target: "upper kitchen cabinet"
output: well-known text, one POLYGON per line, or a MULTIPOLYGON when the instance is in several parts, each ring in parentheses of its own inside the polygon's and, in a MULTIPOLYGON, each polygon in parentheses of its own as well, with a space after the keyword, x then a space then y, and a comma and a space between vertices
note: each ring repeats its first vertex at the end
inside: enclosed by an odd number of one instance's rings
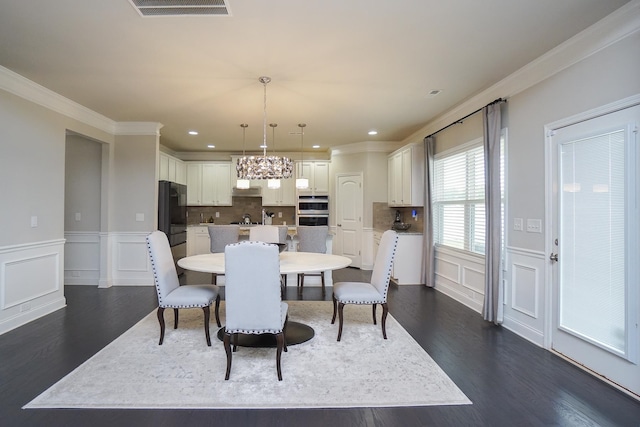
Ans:
POLYGON ((187 162, 187 204, 191 206, 232 206, 232 197, 231 164, 228 162, 187 162))
POLYGON ((262 206, 296 206, 295 193, 295 178, 289 178, 287 179, 281 179, 281 186, 277 189, 268 189, 266 180, 263 180, 262 197, 262 206))
POLYGON ((185 163, 181 160, 160 151, 159 156, 159 180, 164 180, 174 182, 181 184, 187 184, 185 163))
POLYGON ((329 195, 329 161, 305 161, 296 163, 296 178, 307 178, 309 181, 309 189, 298 190, 298 193, 304 195, 329 195))
POLYGON ((422 206, 424 199, 424 149, 422 144, 411 144, 400 149, 392 153, 388 159, 388 204, 393 207, 406 206, 422 206))

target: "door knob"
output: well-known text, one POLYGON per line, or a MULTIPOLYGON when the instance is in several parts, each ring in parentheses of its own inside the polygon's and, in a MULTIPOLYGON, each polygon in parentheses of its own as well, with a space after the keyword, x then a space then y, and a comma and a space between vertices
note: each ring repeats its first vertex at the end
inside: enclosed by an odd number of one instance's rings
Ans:
POLYGON ((339 227, 343 226, 341 224, 337 224, 338 228, 339 227))
POLYGON ((549 259, 554 262, 557 262, 558 260, 558 254, 551 253, 549 259))

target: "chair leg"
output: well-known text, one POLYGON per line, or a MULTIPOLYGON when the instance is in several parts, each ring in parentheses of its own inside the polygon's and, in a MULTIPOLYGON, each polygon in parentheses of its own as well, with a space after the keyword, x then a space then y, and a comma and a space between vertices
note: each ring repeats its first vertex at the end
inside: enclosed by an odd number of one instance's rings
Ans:
POLYGON ((341 302, 338 307, 339 321, 339 328, 337 341, 340 341, 341 339, 342 330, 343 326, 343 309, 345 304, 341 302))
POLYGON ((376 316, 376 312, 377 304, 373 303, 375 304, 372 304, 373 322, 374 325, 378 324, 377 323, 376 316))
POLYGON ((227 358, 227 365, 225 377, 225 380, 228 380, 230 375, 231 365, 232 361, 231 340, 231 334, 225 332, 223 340, 225 350, 227 358))
POLYGON ((210 282, 214 285, 217 285, 217 275, 216 273, 212 273, 212 282, 210 282))
POLYGON ((238 333, 234 333, 233 336, 233 352, 235 352, 237 351, 238 335, 239 337, 238 333))
POLYGON ((284 345, 284 349, 282 349, 286 352, 288 352, 288 349, 286 337, 286 332, 288 324, 288 316, 287 314, 285 321, 283 329, 284 345))
POLYGON ((160 326, 160 334, 159 345, 162 345, 165 331, 164 311, 164 307, 158 307, 157 314, 158 319, 160 326))
POLYGON ((382 330, 384 339, 387 339, 386 330, 386 320, 388 312, 388 308, 387 303, 383 303, 382 305, 383 309, 382 320, 381 322, 382 326, 382 330))
POLYGON ((304 277, 305 277, 304 273, 300 273, 298 276, 298 292, 301 296, 303 290, 304 282, 304 277))
POLYGON ((323 298, 325 295, 325 284, 324 271, 320 273, 321 278, 322 294, 323 298))
POLYGON ((335 322, 337 310, 337 301, 335 295, 332 295, 333 305, 333 314, 331 322, 331 324, 334 324, 335 322))
POLYGON ((284 344, 284 332, 279 332, 281 333, 276 334, 277 347, 276 358, 276 364, 278 380, 282 382, 281 361, 281 356, 284 344))
POLYGON ((176 329, 178 328, 179 310, 176 308, 174 308, 174 329, 176 329))
POLYGON ((219 316, 220 297, 220 295, 218 295, 216 299, 215 306, 215 310, 214 315, 215 313, 216 322, 218 327, 221 327, 221 324, 219 316))
POLYGON ((207 307, 203 307, 204 317, 204 325, 206 341, 208 346, 211 346, 210 331, 209 327, 210 317, 210 306, 205 306, 207 307))

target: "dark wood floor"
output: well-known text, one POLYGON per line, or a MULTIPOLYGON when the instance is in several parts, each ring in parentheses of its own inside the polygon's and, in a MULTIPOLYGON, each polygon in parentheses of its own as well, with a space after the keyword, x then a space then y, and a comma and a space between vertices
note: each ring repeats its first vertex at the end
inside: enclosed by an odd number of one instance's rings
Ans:
MULTIPOLYGON (((155 290, 150 287, 119 287, 108 289, 75 286, 65 288, 68 307, 0 336, 0 425, 5 426, 278 426, 605 426, 640 426, 640 403, 585 373, 549 352, 537 347, 508 331, 483 322, 478 314, 437 291, 420 286, 392 287, 389 301, 391 313, 432 357, 472 401, 474 405, 394 408, 254 410, 24 410, 20 408, 109 343, 156 307, 155 290)), ((346 269, 335 273, 334 277, 344 280, 357 280, 368 273, 353 269, 346 269)), ((304 299, 318 300, 322 298, 318 288, 305 288, 304 299)), ((193 275, 186 278, 187 282, 209 280, 207 275, 193 275)), ((287 290, 287 299, 298 299, 295 287, 287 290)), ((325 298, 330 300, 330 290, 325 298)))

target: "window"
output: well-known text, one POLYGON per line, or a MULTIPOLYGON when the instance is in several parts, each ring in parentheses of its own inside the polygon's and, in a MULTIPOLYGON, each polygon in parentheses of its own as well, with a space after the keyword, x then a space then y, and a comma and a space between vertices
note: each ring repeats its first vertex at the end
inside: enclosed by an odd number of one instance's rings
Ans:
MULTIPOLYGON (((481 138, 463 145, 454 151, 445 152, 435 157, 434 164, 434 183, 433 200, 434 222, 434 240, 436 244, 483 255, 485 250, 485 194, 484 151, 481 138)), ((501 180, 502 198, 504 201, 504 132, 501 141, 501 180)))

